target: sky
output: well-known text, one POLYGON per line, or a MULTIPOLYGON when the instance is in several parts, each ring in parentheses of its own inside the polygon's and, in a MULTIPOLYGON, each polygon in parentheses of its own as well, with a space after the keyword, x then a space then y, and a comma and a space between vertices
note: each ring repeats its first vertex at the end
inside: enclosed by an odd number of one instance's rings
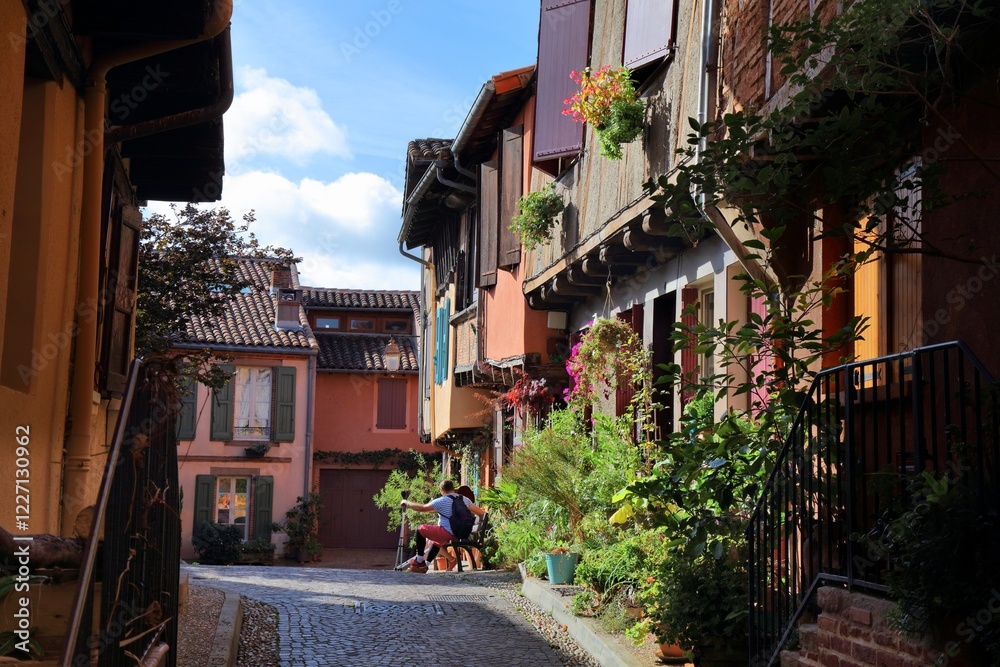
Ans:
MULTIPOLYGON (((495 5, 477 0, 355 0, 333 3, 324 0, 236 0, 232 24, 236 98, 224 117, 226 170, 221 201, 208 207, 227 207, 236 219, 253 208, 256 214, 255 232, 262 243, 288 247, 303 259, 298 268, 303 285, 363 289, 419 289, 419 265, 399 255, 398 243, 407 142, 421 137, 453 138, 480 89, 492 75, 535 63, 539 0, 511 0, 495 5)), ((145 213, 170 213, 167 203, 151 202, 145 213)))

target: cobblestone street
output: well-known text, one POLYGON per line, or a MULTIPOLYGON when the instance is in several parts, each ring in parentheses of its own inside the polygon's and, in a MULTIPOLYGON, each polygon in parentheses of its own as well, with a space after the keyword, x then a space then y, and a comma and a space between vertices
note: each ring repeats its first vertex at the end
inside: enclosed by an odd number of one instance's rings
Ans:
POLYGON ((525 618, 492 589, 464 581, 456 576, 372 570, 313 569, 290 567, 220 567, 201 566, 186 568, 193 583, 217 586, 270 604, 278 609, 281 664, 291 667, 315 666, 419 665, 423 667, 451 665, 494 667, 563 665, 554 651, 525 618))

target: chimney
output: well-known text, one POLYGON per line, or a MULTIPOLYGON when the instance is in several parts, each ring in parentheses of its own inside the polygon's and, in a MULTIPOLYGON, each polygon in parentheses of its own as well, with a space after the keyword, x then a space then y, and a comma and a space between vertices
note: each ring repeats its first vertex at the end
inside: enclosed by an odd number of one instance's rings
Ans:
POLYGON ((292 289, 292 285, 291 268, 285 265, 274 265, 271 270, 270 292, 274 295, 278 289, 285 288, 292 289))
POLYGON ((280 330, 291 331, 301 330, 302 326, 299 315, 302 298, 302 291, 289 287, 283 288, 278 287, 275 292, 276 300, 276 310, 275 327, 280 330))

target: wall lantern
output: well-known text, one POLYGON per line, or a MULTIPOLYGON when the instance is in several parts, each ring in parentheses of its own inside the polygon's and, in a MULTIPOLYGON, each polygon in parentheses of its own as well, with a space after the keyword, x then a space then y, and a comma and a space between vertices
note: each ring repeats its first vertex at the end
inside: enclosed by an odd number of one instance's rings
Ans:
POLYGON ((390 373, 394 373, 398 371, 400 367, 401 357, 401 353, 399 347, 393 338, 390 338, 386 346, 383 357, 385 369, 390 373))

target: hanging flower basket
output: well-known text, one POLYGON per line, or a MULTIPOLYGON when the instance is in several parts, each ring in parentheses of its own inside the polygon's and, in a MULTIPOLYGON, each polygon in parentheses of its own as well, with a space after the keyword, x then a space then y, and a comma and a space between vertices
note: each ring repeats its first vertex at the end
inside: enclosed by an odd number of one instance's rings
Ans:
POLYGON ((580 91, 564 101, 567 107, 562 114, 571 116, 578 122, 590 123, 594 127, 601 146, 600 154, 609 159, 618 160, 623 157, 622 145, 632 142, 642 133, 645 123, 645 105, 638 97, 631 79, 631 72, 626 67, 605 65, 594 72, 587 68, 581 72, 571 72, 570 77, 580 85, 580 91))
POLYGON ((554 184, 550 184, 539 191, 530 192, 522 197, 518 203, 520 213, 512 218, 510 228, 517 236, 526 249, 530 250, 549 241, 552 233, 556 218, 564 210, 565 205, 561 196, 556 192, 554 184))
POLYGON ((571 387, 566 391, 567 402, 583 406, 593 403, 603 391, 604 398, 610 398, 611 394, 618 386, 637 385, 644 387, 648 385, 650 359, 649 352, 643 347, 641 339, 626 321, 615 318, 598 318, 573 348, 567 364, 567 371, 571 380, 571 387))

